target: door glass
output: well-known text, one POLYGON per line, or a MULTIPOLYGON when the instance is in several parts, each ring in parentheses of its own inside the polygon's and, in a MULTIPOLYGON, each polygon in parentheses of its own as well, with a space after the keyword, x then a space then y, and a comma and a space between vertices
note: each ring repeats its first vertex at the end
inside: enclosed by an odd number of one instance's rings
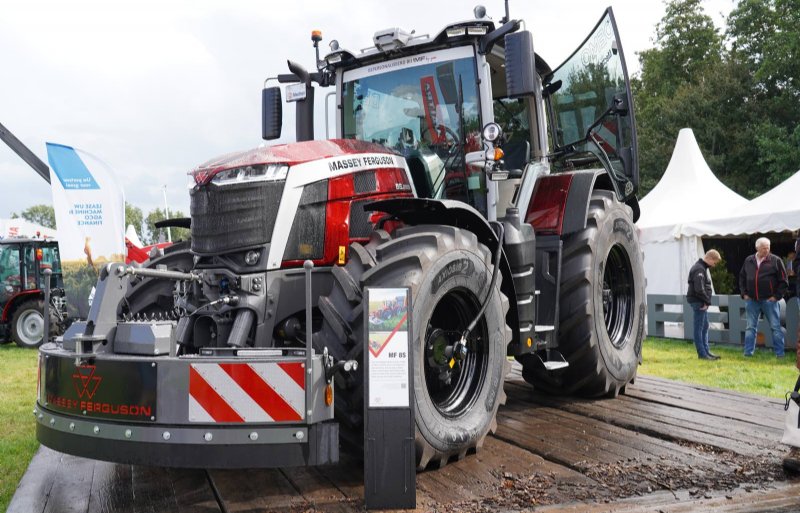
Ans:
MULTIPOLYGON (((548 96, 550 110, 551 138, 555 149, 566 149, 568 153, 583 153, 594 154, 598 160, 611 167, 608 171, 622 182, 626 173, 623 161, 630 160, 628 175, 638 183, 638 164, 636 160, 636 139, 634 117, 628 77, 612 11, 608 9, 585 43, 548 77, 547 90, 553 91, 548 96), (627 111, 626 115, 607 114, 608 109, 615 104, 615 99, 620 100, 627 111)), ((561 164, 571 168, 575 165, 576 160, 562 160, 561 164)))
POLYGON ((22 290, 20 272, 19 246, 4 244, 0 246, 0 304, 5 304, 10 297, 22 290))
POLYGON ((22 281, 24 290, 32 290, 38 288, 38 285, 36 277, 36 268, 37 262, 35 258, 35 250, 33 246, 24 246, 24 262, 22 266, 22 281))
POLYGON ((42 258, 39 262, 39 288, 44 289, 44 276, 43 271, 46 269, 51 269, 53 277, 51 282, 52 286, 56 286, 59 281, 58 276, 61 272, 59 253, 57 244, 50 246, 44 246, 41 248, 42 252, 42 258))

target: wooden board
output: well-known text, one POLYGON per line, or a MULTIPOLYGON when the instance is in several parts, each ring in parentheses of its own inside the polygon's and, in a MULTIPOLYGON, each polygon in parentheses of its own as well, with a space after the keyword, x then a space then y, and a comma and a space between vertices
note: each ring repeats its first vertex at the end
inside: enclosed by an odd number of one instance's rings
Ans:
MULTIPOLYGON (((606 401, 551 397, 535 393, 518 375, 505 385, 509 400, 499 411, 497 432, 485 440, 482 450, 446 467, 417 474, 417 511, 452 511, 536 509, 551 512, 683 513, 702 510, 723 513, 800 511, 800 480, 784 474, 779 463, 786 449, 779 444, 783 419, 783 401, 642 376, 620 397, 606 401)), ((363 472, 361 460, 345 453, 337 466, 272 470, 183 470, 111 464, 64 455, 43 447, 35 455, 9 506, 10 513, 78 512, 82 513, 243 512, 363 511, 363 472)))

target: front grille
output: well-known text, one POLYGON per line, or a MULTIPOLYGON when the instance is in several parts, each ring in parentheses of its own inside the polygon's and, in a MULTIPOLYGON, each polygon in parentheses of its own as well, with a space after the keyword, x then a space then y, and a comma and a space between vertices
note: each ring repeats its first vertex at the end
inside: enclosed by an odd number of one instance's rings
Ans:
POLYGON ((190 209, 192 221, 191 226, 192 235, 191 246, 193 251, 201 254, 222 253, 264 244, 270 242, 285 182, 281 181, 264 181, 220 186, 211 183, 194 188, 191 192, 191 202, 190 209))

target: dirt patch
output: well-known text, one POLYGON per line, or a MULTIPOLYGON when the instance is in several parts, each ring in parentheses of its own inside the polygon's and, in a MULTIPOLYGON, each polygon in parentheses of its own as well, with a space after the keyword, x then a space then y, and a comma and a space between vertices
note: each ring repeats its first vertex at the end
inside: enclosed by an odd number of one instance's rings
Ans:
POLYGON ((667 460, 649 461, 640 461, 633 459, 607 464, 580 462, 573 468, 592 480, 596 484, 559 481, 553 474, 518 475, 500 471, 496 473, 498 480, 493 496, 482 500, 441 505, 436 511, 445 512, 469 511, 492 512, 503 510, 529 509, 538 506, 576 502, 591 502, 606 503, 629 497, 648 495, 655 492, 664 491, 675 493, 681 490, 687 491, 691 497, 708 498, 740 488, 749 491, 769 488, 774 482, 792 479, 782 471, 780 458, 773 456, 750 458, 707 447, 705 453, 718 455, 713 464, 705 464, 701 466, 682 464, 667 460))

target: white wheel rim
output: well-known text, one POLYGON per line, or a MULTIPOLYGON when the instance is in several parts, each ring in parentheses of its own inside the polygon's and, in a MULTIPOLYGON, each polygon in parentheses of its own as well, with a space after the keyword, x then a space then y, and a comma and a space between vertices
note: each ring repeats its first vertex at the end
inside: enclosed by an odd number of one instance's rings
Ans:
POLYGON ((35 310, 30 310, 23 313, 18 321, 17 331, 22 343, 26 345, 34 345, 39 343, 43 337, 44 327, 44 321, 42 313, 35 310))

